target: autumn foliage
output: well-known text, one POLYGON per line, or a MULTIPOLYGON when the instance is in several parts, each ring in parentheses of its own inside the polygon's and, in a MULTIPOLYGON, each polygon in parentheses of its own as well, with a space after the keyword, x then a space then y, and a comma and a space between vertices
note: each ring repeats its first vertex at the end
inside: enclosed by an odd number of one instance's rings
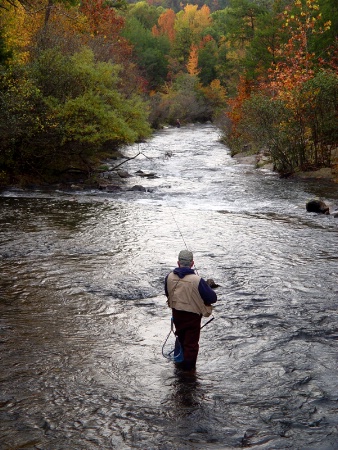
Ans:
POLYGON ((79 4, 74 0, 34 0, 16 3, 5 0, 0 4, 0 84, 0 171, 6 179, 25 177, 28 173, 43 179, 56 177, 70 169, 91 173, 102 157, 122 144, 147 137, 152 129, 167 123, 174 124, 178 116, 182 122, 213 120, 223 129, 225 139, 233 153, 249 146, 254 150, 264 149, 270 156, 277 170, 286 175, 300 169, 330 165, 330 148, 337 146, 338 46, 336 32, 338 21, 334 0, 270 0, 263 2, 256 0, 228 0, 222 10, 220 2, 203 4, 151 1, 127 4, 113 0, 84 0, 79 4))
POLYGON ((160 16, 158 20, 158 24, 153 26, 152 31, 155 37, 156 36, 163 35, 167 36, 170 41, 174 41, 175 37, 175 31, 174 26, 176 18, 176 16, 173 10, 169 9, 160 15, 160 16))
MULTIPOLYGON (((337 145, 337 128, 334 124, 337 108, 338 77, 336 70, 324 69, 323 59, 316 57, 315 51, 311 51, 311 44, 316 37, 328 31, 332 22, 323 20, 317 0, 296 0, 283 11, 283 32, 286 39, 275 52, 276 58, 267 73, 267 77, 254 85, 250 93, 244 88, 245 82, 241 76, 237 97, 228 102, 230 109, 227 114, 231 123, 229 142, 240 147, 246 142, 268 149, 277 169, 284 174, 289 174, 298 169, 302 170, 330 164, 330 147, 337 145), (270 116, 270 123, 261 120, 267 112, 270 116), (267 136, 261 127, 269 128, 270 132, 267 136), (323 108, 324 97, 327 107, 323 108)), ((327 60, 329 66, 334 67, 334 56, 327 60)))

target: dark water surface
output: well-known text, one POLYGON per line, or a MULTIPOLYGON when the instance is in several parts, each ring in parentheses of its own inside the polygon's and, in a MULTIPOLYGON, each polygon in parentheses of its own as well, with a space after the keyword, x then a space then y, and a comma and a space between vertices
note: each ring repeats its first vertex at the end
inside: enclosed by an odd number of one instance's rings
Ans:
POLYGON ((61 450, 132 449, 288 449, 321 450, 338 449, 338 312, 338 219, 306 213, 305 202, 320 195, 330 206, 338 202, 337 186, 316 182, 281 180, 274 174, 236 163, 218 140, 218 130, 210 125, 161 130, 147 143, 125 148, 125 156, 144 153, 121 167, 135 176, 125 180, 122 192, 106 193, 98 191, 83 193, 4 191, 0 198, 0 346, 1 350, 0 391, 0 450, 27 449, 61 450), (195 377, 183 377, 161 354, 161 347, 170 329, 170 313, 163 294, 163 277, 175 266, 179 250, 186 246, 193 250, 199 274, 220 284, 214 321, 202 330, 197 372, 195 377), (140 178, 135 171, 155 172, 158 178, 140 178), (134 185, 144 185, 149 192, 128 191, 134 185))

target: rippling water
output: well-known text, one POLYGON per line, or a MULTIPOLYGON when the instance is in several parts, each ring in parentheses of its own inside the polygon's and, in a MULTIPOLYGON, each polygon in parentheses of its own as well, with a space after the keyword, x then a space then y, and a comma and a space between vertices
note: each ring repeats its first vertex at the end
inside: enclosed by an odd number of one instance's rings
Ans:
POLYGON ((200 449, 338 449, 338 412, 337 349, 338 329, 337 242, 338 220, 330 216, 318 216, 305 211, 305 201, 320 195, 330 206, 338 202, 337 186, 316 182, 281 180, 272 173, 236 163, 219 140, 217 129, 210 125, 161 130, 147 143, 124 148, 126 157, 143 154, 121 166, 134 176, 125 180, 122 191, 111 193, 96 191, 83 193, 4 191, 0 198, 0 342, 1 348, 0 449, 159 449, 163 450, 200 449), (202 330, 196 377, 183 377, 161 354, 161 347, 170 329, 170 313, 163 294, 163 278, 175 266, 178 252, 187 245, 194 252, 198 273, 217 282, 218 303, 215 309, 215 320, 202 330), (137 169, 157 174, 153 179, 136 176, 137 169), (148 192, 129 191, 133 185, 144 185, 148 192))

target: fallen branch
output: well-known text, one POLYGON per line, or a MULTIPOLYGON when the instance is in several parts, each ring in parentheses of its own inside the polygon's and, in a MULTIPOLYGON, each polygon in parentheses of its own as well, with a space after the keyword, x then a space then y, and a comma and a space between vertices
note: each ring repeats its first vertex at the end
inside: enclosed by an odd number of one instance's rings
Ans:
POLYGON ((139 152, 134 156, 126 159, 126 160, 111 168, 109 171, 113 171, 120 167, 122 165, 129 161, 134 159, 140 155, 142 155, 146 157, 147 159, 151 159, 150 158, 146 156, 143 152, 139 152))

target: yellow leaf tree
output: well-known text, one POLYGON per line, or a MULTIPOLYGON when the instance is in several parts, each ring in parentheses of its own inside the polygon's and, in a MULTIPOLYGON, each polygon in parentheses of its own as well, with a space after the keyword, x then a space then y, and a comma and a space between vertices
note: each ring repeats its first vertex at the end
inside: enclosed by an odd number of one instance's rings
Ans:
POLYGON ((187 70, 190 75, 199 75, 197 74, 201 71, 198 68, 198 49, 197 45, 192 44, 190 49, 190 53, 189 58, 187 65, 187 70))

